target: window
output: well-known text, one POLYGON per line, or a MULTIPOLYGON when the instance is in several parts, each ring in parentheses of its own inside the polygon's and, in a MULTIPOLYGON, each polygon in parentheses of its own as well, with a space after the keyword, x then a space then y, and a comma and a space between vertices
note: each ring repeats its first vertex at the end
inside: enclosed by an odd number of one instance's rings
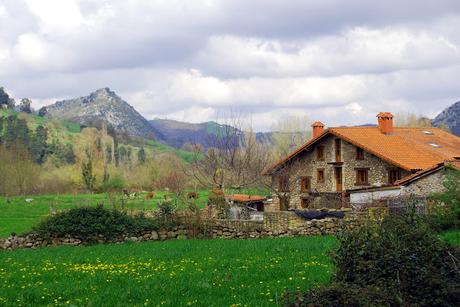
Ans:
POLYGON ((279 178, 279 191, 282 192, 289 192, 289 176, 287 175, 281 175, 279 178))
POLYGON ((341 162, 341 139, 335 139, 335 150, 336 162, 341 162))
POLYGON ((307 191, 311 190, 311 177, 302 177, 301 180, 301 192, 309 192, 307 191))
POLYGON ((289 204, 290 200, 289 197, 282 197, 279 199, 280 203, 280 211, 287 211, 289 208, 289 204))
POLYGON ((310 208, 311 208, 311 203, 309 198, 302 198, 301 201, 301 208, 305 209, 310 208))
POLYGON ((320 183, 324 183, 325 180, 324 169, 318 169, 317 172, 317 182, 320 183))
POLYGON ((369 169, 367 168, 359 168, 361 169, 356 169, 356 180, 355 185, 360 186, 369 185, 368 179, 368 175, 369 169))
POLYGON ((395 184, 393 183, 400 179, 401 179, 401 173, 400 169, 394 168, 396 169, 390 169, 388 172, 388 183, 391 184, 395 184))
POLYGON ((356 160, 364 160, 364 150, 361 148, 357 147, 356 150, 356 160))
POLYGON ((324 146, 318 146, 316 150, 316 154, 317 160, 323 161, 325 159, 324 156, 324 146))

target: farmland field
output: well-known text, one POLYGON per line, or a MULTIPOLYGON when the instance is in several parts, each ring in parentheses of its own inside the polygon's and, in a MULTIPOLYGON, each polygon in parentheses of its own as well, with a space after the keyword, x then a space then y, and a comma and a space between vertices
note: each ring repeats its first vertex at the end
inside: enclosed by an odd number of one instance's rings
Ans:
POLYGON ((317 284, 326 282, 330 279, 331 265, 326 254, 337 242, 333 237, 317 237, 287 238, 248 240, 180 240, 161 242, 150 242, 115 245, 101 245, 85 247, 60 247, 31 250, 4 251, 0 253, 0 305, 31 306, 57 305, 118 306, 275 306, 279 304, 284 289, 305 290, 317 284))
MULTIPOLYGON (((102 204, 109 207, 113 206, 112 202, 107 194, 70 194, 68 195, 48 195, 34 196, 0 197, 0 238, 7 236, 14 232, 19 234, 31 230, 34 225, 50 214, 52 210, 60 211, 81 206, 89 206, 98 204, 102 204), (33 199, 29 203, 25 199, 33 199)), ((163 200, 167 197, 172 197, 170 193, 163 191, 155 192, 155 197, 151 200, 144 200, 144 193, 135 199, 126 199, 125 209, 130 210, 152 210, 156 209, 158 202, 163 200)), ((199 199, 195 201, 198 206, 202 207, 206 206, 209 190, 198 190, 199 199)), ((245 190, 238 193, 257 194, 265 195, 266 191, 249 190, 245 190)), ((117 195, 116 207, 120 208, 121 204, 120 200, 121 196, 117 195)), ((179 199, 177 202, 178 207, 184 207, 185 205, 179 199)), ((232 190, 227 193, 234 193, 232 190)))

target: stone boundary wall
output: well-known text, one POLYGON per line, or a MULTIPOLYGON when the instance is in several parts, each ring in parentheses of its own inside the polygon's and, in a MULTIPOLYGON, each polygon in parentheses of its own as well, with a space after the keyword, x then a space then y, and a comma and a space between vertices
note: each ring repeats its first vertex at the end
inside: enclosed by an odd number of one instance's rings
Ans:
MULTIPOLYGON (((277 237, 311 236, 322 235, 334 235, 344 230, 352 229, 361 226, 366 219, 360 215, 347 212, 344 218, 340 219, 336 218, 327 218, 319 220, 306 220, 297 216, 294 212, 287 211, 285 212, 266 212, 263 221, 243 220, 209 220, 203 223, 202 233, 197 234, 192 230, 193 226, 185 224, 168 230, 164 230, 145 232, 135 236, 127 236, 107 242, 101 239, 96 243, 115 243, 168 240, 179 239, 206 238, 220 238, 233 239, 277 237)), ((69 245, 73 246, 86 245, 86 243, 78 239, 68 237, 64 238, 47 239, 41 238, 34 234, 29 234, 22 236, 13 235, 6 238, 0 239, 0 250, 9 250, 21 248, 37 248, 51 246, 69 245)))

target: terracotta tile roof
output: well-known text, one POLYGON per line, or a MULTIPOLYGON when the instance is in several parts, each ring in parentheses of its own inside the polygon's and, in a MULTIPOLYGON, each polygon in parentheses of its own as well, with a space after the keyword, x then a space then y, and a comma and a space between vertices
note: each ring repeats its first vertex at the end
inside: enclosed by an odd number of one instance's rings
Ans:
POLYGON ((424 176, 429 175, 429 174, 445 167, 446 166, 450 166, 456 169, 460 170, 460 160, 448 160, 450 161, 446 161, 439 163, 427 168, 410 175, 403 178, 395 182, 395 185, 404 185, 424 176))
POLYGON ((255 195, 237 194, 233 194, 231 195, 227 195, 226 198, 237 202, 258 202, 265 201, 266 199, 266 197, 255 195))
POLYGON ((460 156, 460 138, 454 135, 437 128, 403 128, 395 127, 392 134, 382 134, 377 126, 360 126, 358 127, 340 127, 330 128, 326 130, 319 136, 311 140, 283 159, 272 166, 263 173, 267 175, 277 171, 280 167, 303 151, 309 150, 309 147, 323 138, 328 135, 334 135, 341 138, 346 141, 355 145, 394 165, 410 171, 424 169, 447 160, 451 160, 460 156))

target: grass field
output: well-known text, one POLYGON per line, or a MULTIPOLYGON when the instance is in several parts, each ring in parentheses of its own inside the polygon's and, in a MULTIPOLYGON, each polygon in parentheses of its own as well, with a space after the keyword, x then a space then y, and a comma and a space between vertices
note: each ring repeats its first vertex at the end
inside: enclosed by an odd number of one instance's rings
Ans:
MULTIPOLYGON (((0 238, 7 236, 14 232, 19 234, 30 230, 36 224, 51 213, 51 210, 64 210, 80 206, 89 206, 99 204, 103 204, 112 208, 112 204, 107 194, 76 194, 74 195, 48 195, 20 197, 9 197, 11 198, 0 197, 0 238), (26 202, 28 198, 33 199, 30 203, 26 202)), ((144 194, 135 199, 127 200, 125 208, 129 210, 155 210, 159 201, 163 200, 167 197, 173 197, 170 193, 163 191, 155 192, 155 198, 151 200, 144 200, 144 194)), ((198 190, 199 199, 195 201, 198 206, 203 207, 206 205, 209 193, 209 190, 198 190)), ((258 194, 265 195, 266 191, 246 190, 237 193, 258 194)), ((178 200, 177 207, 183 207, 186 205, 178 200)), ((118 200, 117 207, 120 208, 120 201, 118 200)), ((233 193, 233 191, 228 191, 228 193, 233 193)), ((118 195, 118 199, 122 196, 118 195)))
POLYGON ((319 283, 328 282, 331 271, 331 265, 325 253, 337 244, 333 237, 304 237, 250 240, 183 240, 115 245, 101 245, 86 247, 60 247, 37 250, 20 250, 0 253, 0 305, 14 306, 76 305, 95 306, 245 306, 278 306, 284 289, 305 290, 319 283))

